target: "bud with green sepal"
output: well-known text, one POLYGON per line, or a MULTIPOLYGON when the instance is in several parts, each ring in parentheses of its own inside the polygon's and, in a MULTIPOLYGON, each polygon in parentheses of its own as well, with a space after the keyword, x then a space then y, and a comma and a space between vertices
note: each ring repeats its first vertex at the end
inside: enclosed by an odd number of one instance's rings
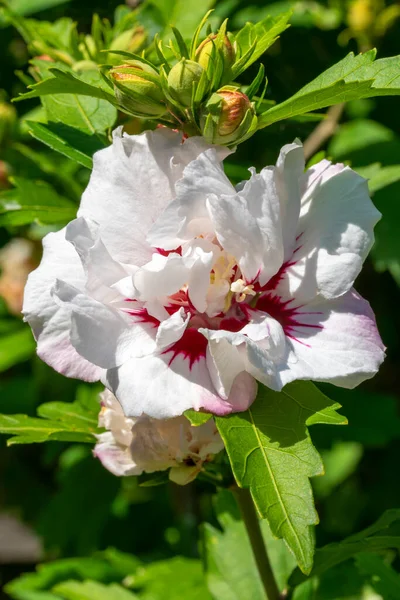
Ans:
POLYGON ((145 45, 147 38, 146 30, 141 26, 137 26, 133 28, 123 32, 114 39, 109 47, 110 53, 107 57, 108 64, 117 65, 119 60, 117 56, 113 54, 113 51, 125 51, 133 53, 138 53, 145 45))
POLYGON ((221 26, 217 34, 210 34, 196 49, 194 53, 194 58, 206 71, 211 84, 211 90, 214 91, 224 84, 228 82, 232 79, 232 65, 234 64, 236 52, 226 31, 227 20, 221 26))
POLYGON ((204 82, 205 72, 202 66, 194 61, 183 58, 171 68, 167 79, 169 94, 174 101, 175 102, 182 107, 190 108, 192 104, 192 99, 196 89, 202 79, 204 82))
POLYGON ((167 110, 158 72, 148 64, 143 62, 133 60, 128 63, 114 68, 110 70, 109 74, 114 84, 115 95, 118 102, 122 109, 135 116, 146 118, 161 118, 167 110))
POLYGON ((231 146, 243 141, 252 135, 257 130, 257 118, 254 106, 247 96, 236 87, 232 86, 224 86, 210 97, 202 109, 200 121, 203 136, 211 143, 222 145, 231 146))

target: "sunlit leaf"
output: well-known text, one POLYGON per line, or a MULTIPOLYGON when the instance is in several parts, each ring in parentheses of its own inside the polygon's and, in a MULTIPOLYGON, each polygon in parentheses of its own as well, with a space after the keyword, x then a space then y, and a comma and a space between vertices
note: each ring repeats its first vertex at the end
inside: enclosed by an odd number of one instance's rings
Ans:
POLYGON ((240 487, 249 488, 260 515, 268 520, 273 535, 284 539, 296 557, 299 566, 305 572, 311 571, 314 549, 314 540, 311 527, 319 521, 313 502, 310 477, 323 474, 323 463, 310 438, 307 426, 318 423, 331 424, 344 424, 347 420, 336 412, 340 406, 322 394, 312 383, 299 381, 286 386, 282 392, 275 392, 261 385, 257 399, 246 412, 216 418, 217 425, 226 447, 237 483, 240 487))

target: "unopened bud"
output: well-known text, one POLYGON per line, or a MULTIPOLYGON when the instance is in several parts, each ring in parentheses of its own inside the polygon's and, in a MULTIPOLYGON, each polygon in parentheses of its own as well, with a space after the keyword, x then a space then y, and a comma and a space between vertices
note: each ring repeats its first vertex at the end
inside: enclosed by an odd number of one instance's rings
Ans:
POLYGON ((16 110, 13 105, 5 102, 0 102, 0 144, 8 138, 12 133, 16 125, 17 119, 17 114, 16 110))
POLYGON ((234 88, 228 86, 219 90, 210 97, 203 110, 201 120, 202 131, 207 140, 212 143, 224 145, 231 145, 247 137, 256 129, 257 121, 257 117, 253 105, 245 94, 234 88))
POLYGON ((163 101, 164 97, 158 75, 155 69, 146 64, 139 61, 130 61, 129 64, 122 65, 111 69, 109 73, 113 81, 116 98, 123 109, 136 116, 153 118, 160 117, 166 112, 166 107, 163 101))
POLYGON ((90 60, 83 60, 75 63, 72 68, 74 72, 81 72, 93 70, 98 70, 98 65, 94 62, 90 60))
POLYGON ((168 75, 168 86, 171 97, 183 106, 190 107, 193 93, 193 89, 199 82, 204 72, 204 70, 202 66, 196 62, 184 58, 172 68, 168 75))
POLYGON ((9 180, 10 172, 10 166, 5 161, 1 160, 0 161, 0 190, 4 190, 7 189, 11 187, 9 180))
MULTIPOLYGON (((212 34, 205 39, 198 47, 196 51, 196 61, 207 71, 210 61, 214 59, 215 63, 215 56, 218 51, 215 45, 215 40, 219 37, 215 34, 212 34)), ((224 68, 225 71, 229 71, 235 59, 235 55, 233 47, 227 35, 225 35, 220 49, 222 53, 224 68)))
MULTIPOLYGON (((113 40, 110 46, 110 50, 125 51, 135 53, 139 52, 143 47, 146 41, 147 35, 143 26, 137 26, 122 33, 113 40)), ((111 53, 110 54, 107 60, 112 64, 116 64, 120 61, 120 57, 111 53)))

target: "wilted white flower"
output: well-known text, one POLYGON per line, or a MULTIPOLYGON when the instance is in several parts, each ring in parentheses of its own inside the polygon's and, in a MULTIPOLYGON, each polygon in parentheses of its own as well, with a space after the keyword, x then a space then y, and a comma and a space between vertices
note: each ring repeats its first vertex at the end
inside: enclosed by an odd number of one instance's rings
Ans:
POLYGON ((95 447, 94 453, 108 470, 119 476, 137 475, 170 469, 170 479, 182 485, 191 482, 200 471, 204 463, 222 450, 224 446, 213 419, 200 426, 192 426, 186 417, 182 416, 164 420, 153 419, 144 415, 138 418, 126 418, 120 404, 112 393, 106 390, 101 394, 102 407, 99 418, 99 426, 109 430, 97 436, 98 442, 95 447))
POLYGON ((42 265, 29 277, 23 310, 36 335, 39 355, 57 370, 69 376, 102 381, 115 394, 128 416, 175 417, 190 408, 204 409, 220 415, 246 409, 256 396, 256 380, 277 391, 294 379, 325 381, 351 388, 375 374, 385 355, 370 306, 351 287, 373 242, 373 227, 380 216, 369 198, 366 180, 344 165, 333 165, 325 159, 304 172, 303 148, 298 141, 282 148, 275 167, 266 167, 258 174, 252 169, 250 179, 235 189, 225 175, 221 163, 229 150, 207 146, 201 138, 190 138, 182 145, 180 135, 164 129, 135 136, 115 134, 113 145, 95 154, 93 172, 76 219, 64 229, 45 238, 42 265))

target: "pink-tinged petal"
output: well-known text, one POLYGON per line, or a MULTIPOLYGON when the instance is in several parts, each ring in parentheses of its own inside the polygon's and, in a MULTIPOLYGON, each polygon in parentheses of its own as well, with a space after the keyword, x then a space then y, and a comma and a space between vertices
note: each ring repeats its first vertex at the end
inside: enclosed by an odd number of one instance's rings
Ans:
POLYGON ((252 172, 252 176, 240 192, 232 196, 223 195, 219 196, 211 196, 208 200, 209 211, 214 225, 217 238, 224 250, 235 257, 246 280, 250 282, 258 278, 261 284, 265 283, 277 272, 283 261, 283 248, 279 198, 276 190, 273 170, 264 169, 261 175, 252 172))
POLYGON ((118 368, 107 371, 104 383, 118 398, 127 416, 139 416, 143 413, 158 419, 165 419, 181 415, 186 409, 204 409, 220 415, 247 408, 249 395, 255 397, 255 383, 247 374, 239 375, 233 385, 228 399, 221 398, 217 393, 212 383, 206 362, 207 339, 198 331, 188 327, 180 340, 158 355, 129 360, 118 368))
POLYGON ((299 309, 290 328, 289 339, 292 351, 287 367, 282 373, 282 379, 284 383, 297 379, 308 379, 329 382, 342 387, 353 388, 376 374, 385 356, 384 347, 376 326, 375 318, 368 302, 359 296, 356 291, 352 290, 340 298, 332 301, 311 303, 299 309))
POLYGON ((23 311, 25 320, 29 322, 37 342, 37 352, 40 358, 59 372, 69 377, 78 378, 87 381, 96 381, 101 377, 102 369, 86 360, 80 356, 70 342, 70 335, 71 311, 69 307, 57 305, 51 294, 56 276, 62 277, 72 285, 79 289, 84 289, 85 277, 79 258, 71 244, 65 240, 65 228, 58 232, 48 234, 43 241, 44 252, 40 266, 29 275, 28 281, 25 289, 23 311))
POLYGON ((101 462, 106 469, 116 476, 136 476, 143 473, 143 469, 138 466, 134 461, 131 453, 128 447, 118 444, 112 432, 106 432, 97 436, 97 443, 94 448, 93 453, 101 462))
POLYGON ((186 165, 208 147, 201 138, 193 138, 184 143, 180 134, 165 128, 133 136, 122 134, 121 128, 115 131, 112 145, 94 154, 94 165, 89 184, 83 195, 78 215, 98 223, 100 228, 100 236, 111 255, 115 260, 140 266, 150 260, 152 251, 146 239, 148 231, 163 210, 175 196, 174 184, 181 176, 186 165))
POLYGON ((318 296, 328 299, 336 298, 346 293, 351 288, 374 241, 373 228, 381 216, 370 200, 366 180, 350 169, 339 165, 330 168, 324 164, 313 181, 311 187, 305 194, 306 202, 298 227, 297 248, 277 290, 279 294, 288 298, 295 297, 301 303, 307 302, 318 296))
POLYGON ((276 188, 280 199, 282 229, 284 252, 284 260, 286 261, 292 256, 296 243, 296 232, 300 211, 300 180, 303 175, 305 164, 303 146, 298 139, 294 143, 283 146, 280 152, 274 171, 276 188))
POLYGON ((201 154, 184 169, 182 178, 176 184, 176 199, 171 202, 155 222, 148 235, 147 240, 154 247, 160 247, 170 251, 198 235, 213 233, 213 229, 206 206, 206 199, 213 194, 234 194, 235 190, 224 173, 216 148, 212 148, 201 154))
POLYGON ((121 311, 112 308, 97 301, 62 281, 57 281, 53 291, 54 296, 62 305, 66 305, 71 312, 71 328, 70 335, 71 343, 79 354, 94 364, 104 368, 110 368, 118 366, 133 356, 141 356, 153 352, 156 346, 155 342, 156 330, 154 319, 144 317, 141 311, 137 316, 133 311, 129 314, 125 314, 121 311))

